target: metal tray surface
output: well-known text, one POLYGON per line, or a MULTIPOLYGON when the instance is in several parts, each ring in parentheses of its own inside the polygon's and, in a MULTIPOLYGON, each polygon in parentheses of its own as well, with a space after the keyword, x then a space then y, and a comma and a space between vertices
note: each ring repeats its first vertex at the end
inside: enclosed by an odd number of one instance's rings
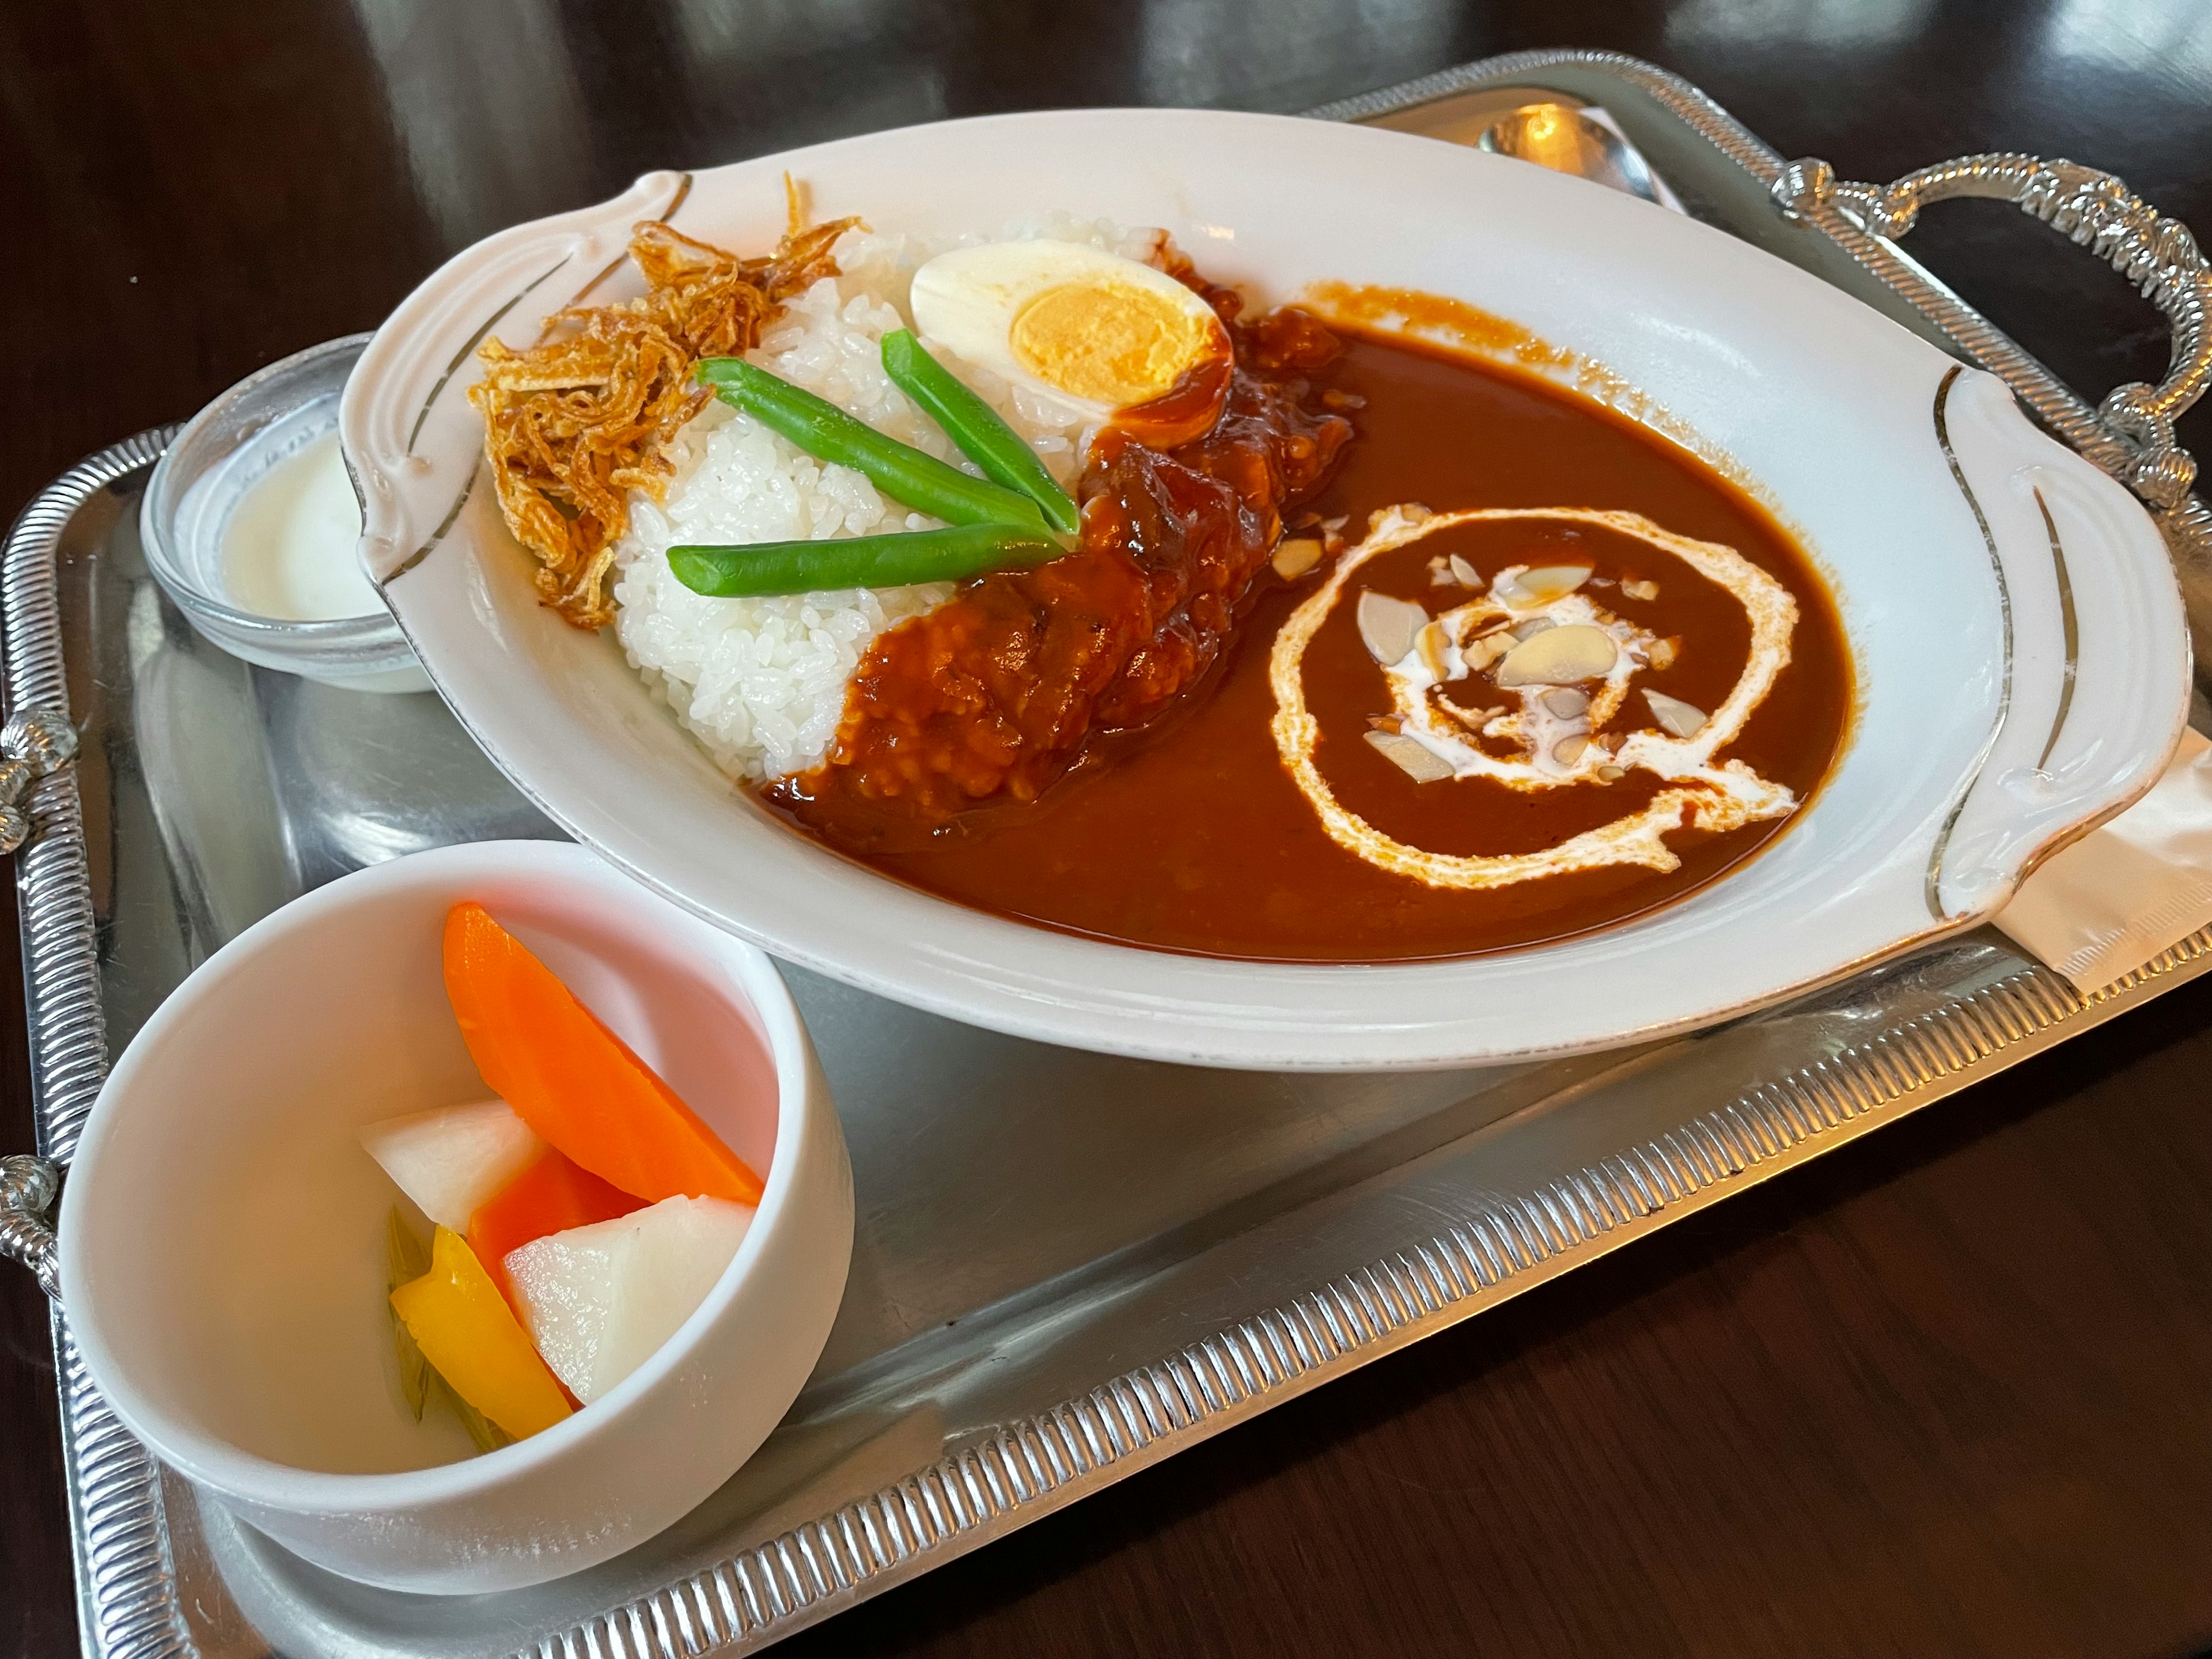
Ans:
MULTIPOLYGON (((763 1450, 705 1506, 647 1547, 569 1580, 493 1597, 423 1598, 367 1589, 304 1565, 153 1466, 88 1386, 58 1308, 54 1316, 85 1646, 91 1655, 676 1656, 769 1644, 1269 1407, 1999 1070, 2212 967, 2212 929, 2088 999, 1986 931, 1878 967, 1849 983, 1743 1022, 1638 1050, 1480 1072, 1370 1077, 1215 1073, 1061 1050, 961 1026, 786 969, 828 1068, 851 1146, 860 1215, 851 1279, 835 1331, 810 1385, 763 1450)), ((82 728, 82 757, 28 798, 36 836, 18 860, 41 1153, 65 1163, 106 1063, 192 965, 254 920, 321 882, 374 860, 452 841, 556 833, 481 755, 434 697, 356 695, 245 666, 197 637, 148 576, 137 541, 137 501, 167 431, 129 440, 57 481, 16 526, 0 568, 9 708, 67 707, 82 728)), ((1410 126, 1462 142, 1539 88, 1607 105, 1698 216, 1761 240, 1959 351, 1951 327, 1836 238, 1782 218, 1769 190, 1781 162, 1684 82, 1612 54, 1556 52, 1499 59, 1321 112, 1410 126)))

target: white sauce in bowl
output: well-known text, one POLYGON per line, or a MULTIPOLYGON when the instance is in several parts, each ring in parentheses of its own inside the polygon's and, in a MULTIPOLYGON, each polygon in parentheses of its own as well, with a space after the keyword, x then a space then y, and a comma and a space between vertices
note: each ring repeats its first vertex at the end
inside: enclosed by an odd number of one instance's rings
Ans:
POLYGON ((337 434, 332 430, 271 466, 249 487, 228 515, 222 531, 221 562, 223 584, 235 605, 261 616, 292 621, 323 621, 374 614, 383 609, 382 601, 359 567, 355 550, 362 528, 359 507, 342 458, 337 434))

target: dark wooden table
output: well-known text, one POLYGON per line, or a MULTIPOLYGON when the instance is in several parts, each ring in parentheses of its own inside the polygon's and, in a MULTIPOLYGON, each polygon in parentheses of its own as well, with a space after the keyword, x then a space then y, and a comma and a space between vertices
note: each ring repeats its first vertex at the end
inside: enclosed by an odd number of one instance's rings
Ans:
MULTIPOLYGON (((2212 985, 2205 981, 1989 1084, 1228 1435, 794 1641, 787 1650, 957 1654, 2174 1655, 2212 1638, 2212 985)), ((2212 229, 2212 11, 2204 0, 1043 0, 1033 4, 873 0, 51 0, 0 8, 0 186, 14 299, 0 314, 9 440, 0 454, 0 505, 11 508, 87 451, 192 409, 259 364, 313 342, 371 325, 443 256, 504 223, 605 197, 647 167, 726 161, 848 132, 979 111, 1102 103, 1212 104, 1291 111, 1499 51, 1563 44, 1620 48, 1686 73, 1778 147, 1874 179, 1960 152, 2014 148, 2111 167, 2163 208, 2212 229)), ((1948 208, 1914 239, 1922 255, 2091 395, 2163 368, 2165 329, 2125 286, 2003 208, 1948 208)), ((45 1309, 27 1276, 0 1274, 0 1653, 58 1656, 76 1642, 45 1309)), ((5 951, 0 1071, 0 1150, 30 1145, 18 968, 5 951)), ((2212 455, 2212 414, 2198 413, 2183 436, 2212 455)))

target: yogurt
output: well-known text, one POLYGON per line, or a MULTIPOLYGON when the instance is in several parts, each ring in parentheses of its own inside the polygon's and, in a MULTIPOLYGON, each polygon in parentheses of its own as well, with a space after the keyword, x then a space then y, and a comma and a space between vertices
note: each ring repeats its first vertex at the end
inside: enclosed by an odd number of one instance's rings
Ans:
POLYGON ((284 620, 310 622, 361 617, 382 611, 382 600, 360 568, 355 550, 362 528, 359 507, 343 464, 337 434, 332 430, 270 467, 237 501, 222 527, 220 561, 223 584, 235 605, 258 615, 284 620))

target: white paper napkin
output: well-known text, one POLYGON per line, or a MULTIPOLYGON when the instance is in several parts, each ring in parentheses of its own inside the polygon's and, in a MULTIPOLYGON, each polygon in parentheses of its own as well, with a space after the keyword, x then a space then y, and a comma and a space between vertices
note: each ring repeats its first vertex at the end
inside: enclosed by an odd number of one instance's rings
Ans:
POLYGON ((2018 944, 2087 994, 2115 982, 2212 921, 2212 740, 2189 730, 2159 782, 2137 804, 2037 869, 1996 920, 1996 925, 2018 944))

